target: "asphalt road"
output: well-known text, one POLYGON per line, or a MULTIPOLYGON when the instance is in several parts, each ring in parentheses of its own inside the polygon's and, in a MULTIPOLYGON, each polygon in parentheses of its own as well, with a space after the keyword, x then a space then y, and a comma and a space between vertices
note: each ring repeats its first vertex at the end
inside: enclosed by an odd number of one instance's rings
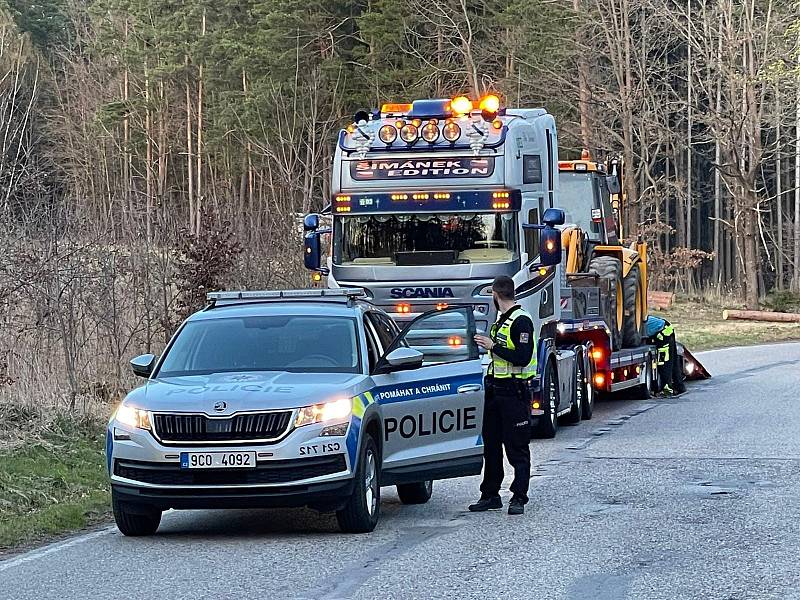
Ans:
POLYGON ((402 506, 391 489, 385 489, 381 522, 373 535, 340 535, 333 518, 304 510, 280 511, 183 512, 166 514, 158 534, 150 539, 125 538, 111 527, 0 562, 0 599, 101 599, 400 598, 528 598, 586 600, 711 598, 715 599, 800 598, 800 398, 800 343, 711 352, 700 355, 715 379, 692 385, 687 395, 670 401, 614 401, 598 405, 593 421, 562 428, 555 440, 533 442, 534 466, 530 502, 524 517, 509 517, 504 511, 472 515, 464 509, 477 496, 478 478, 436 482, 432 501, 422 506, 402 506))

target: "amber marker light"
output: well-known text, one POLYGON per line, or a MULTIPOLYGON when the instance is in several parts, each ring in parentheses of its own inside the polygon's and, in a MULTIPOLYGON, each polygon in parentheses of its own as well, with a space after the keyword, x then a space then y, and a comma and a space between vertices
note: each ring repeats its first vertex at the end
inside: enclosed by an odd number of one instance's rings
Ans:
POLYGON ((452 337, 448 338, 448 342, 450 346, 460 346, 462 342, 461 338, 458 336, 450 336, 452 337))
POLYGON ((395 311, 398 313, 402 314, 406 314, 410 313, 411 309, 411 308, 410 304, 406 303, 400 303, 395 306, 395 311))
POLYGON ((465 96, 458 96, 453 99, 450 104, 452 111, 458 114, 461 115, 469 114, 473 108, 473 104, 471 100, 465 96))
POLYGON ((595 348, 591 351, 591 355, 594 361, 598 361, 602 360, 604 354, 602 349, 600 348, 595 348))
POLYGON ((596 373, 594 376, 594 382, 596 387, 600 388, 604 387, 605 383, 605 375, 602 373, 596 373))

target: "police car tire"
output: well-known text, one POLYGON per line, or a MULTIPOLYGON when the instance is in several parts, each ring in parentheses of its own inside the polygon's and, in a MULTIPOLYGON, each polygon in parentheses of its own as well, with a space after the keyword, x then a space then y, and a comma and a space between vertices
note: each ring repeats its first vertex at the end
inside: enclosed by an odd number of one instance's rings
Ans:
POLYGON ((400 484, 396 486, 397 492, 400 500, 402 504, 410 505, 415 504, 423 504, 428 502, 432 495, 433 487, 433 480, 407 484, 400 484))
POLYGON ((637 324, 636 319, 636 306, 640 291, 641 283, 641 272, 637 263, 623 280, 623 299, 624 303, 623 316, 622 347, 627 348, 633 348, 641 346, 642 342, 642 331, 643 321, 637 324))
POLYGON ((137 537, 153 535, 159 527, 162 514, 160 510, 142 505, 136 505, 124 502, 119 499, 116 492, 112 488, 112 510, 116 524, 121 533, 127 536, 137 537))
POLYGON ((558 429, 558 424, 557 411, 560 404, 559 393, 559 389, 554 362, 549 360, 545 369, 542 385, 542 392, 541 403, 546 410, 545 414, 540 417, 533 432, 534 437, 547 439, 554 438, 558 429), (551 381, 554 382, 555 408, 551 406, 549 395, 546 391, 550 386, 551 381))
POLYGON ((380 511, 380 456, 375 440, 371 435, 367 434, 364 439, 359 455, 354 481, 353 491, 343 508, 336 512, 337 521, 343 533, 368 533, 374 530, 379 519, 380 511), (374 512, 370 513, 366 499, 366 484, 365 479, 368 457, 371 452, 374 459, 375 476, 378 480, 374 492, 376 502, 374 512))
MULTIPOLYGON (((609 280, 609 307, 608 324, 611 329, 612 350, 619 350, 622 346, 622 337, 620 329, 621 324, 617 323, 617 296, 615 289, 617 282, 621 283, 622 275, 622 264, 620 260, 611 256, 596 256, 590 261, 587 272, 596 274, 599 278, 609 280)), ((624 288, 623 290, 623 302, 624 300, 624 288)))
POLYGON ((573 367, 573 384, 574 386, 570 411, 565 417, 566 423, 573 425, 580 423, 582 414, 582 404, 579 400, 578 391, 579 393, 578 382, 580 370, 578 364, 581 359, 580 355, 576 353, 576 355, 573 367))

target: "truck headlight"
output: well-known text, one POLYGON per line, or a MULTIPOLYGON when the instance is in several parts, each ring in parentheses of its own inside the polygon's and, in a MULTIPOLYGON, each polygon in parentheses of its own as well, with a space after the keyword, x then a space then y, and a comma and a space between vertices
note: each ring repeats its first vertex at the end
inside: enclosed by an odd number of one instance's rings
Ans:
POLYGON ((151 430, 151 423, 149 411, 126 405, 123 403, 118 408, 114 416, 115 420, 121 424, 134 428, 138 428, 147 430, 151 430))
POLYGON ((299 427, 316 423, 332 421, 340 421, 350 417, 352 410, 352 402, 350 398, 344 398, 331 401, 301 408, 298 413, 295 422, 295 427, 299 427))

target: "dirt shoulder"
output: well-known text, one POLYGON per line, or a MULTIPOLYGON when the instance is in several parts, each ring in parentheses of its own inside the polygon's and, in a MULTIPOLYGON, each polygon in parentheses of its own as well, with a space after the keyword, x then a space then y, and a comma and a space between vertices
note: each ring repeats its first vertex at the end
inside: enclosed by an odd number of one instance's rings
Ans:
POLYGON ((723 305, 683 300, 679 299, 670 309, 663 311, 650 311, 656 315, 661 315, 668 319, 675 327, 678 340, 683 343, 692 351, 698 351, 725 347, 751 345, 783 341, 800 340, 800 323, 776 323, 732 320, 726 321, 722 320, 723 305))

